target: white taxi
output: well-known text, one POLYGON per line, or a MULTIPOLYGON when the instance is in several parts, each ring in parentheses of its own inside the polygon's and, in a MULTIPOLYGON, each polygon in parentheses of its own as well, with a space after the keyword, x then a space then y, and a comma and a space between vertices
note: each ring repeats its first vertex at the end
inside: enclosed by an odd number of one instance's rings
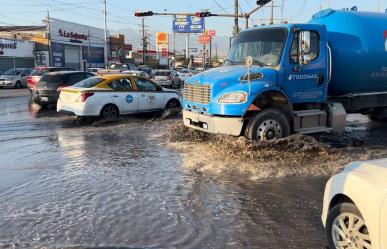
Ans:
POLYGON ((92 117, 98 116, 104 119, 113 119, 122 114, 127 114, 145 112, 159 111, 168 108, 174 108, 181 107, 182 97, 179 92, 162 88, 150 80, 142 77, 138 77, 130 75, 118 74, 108 74, 97 76, 86 79, 70 87, 62 88, 60 94, 57 104, 57 112, 84 117, 92 117))

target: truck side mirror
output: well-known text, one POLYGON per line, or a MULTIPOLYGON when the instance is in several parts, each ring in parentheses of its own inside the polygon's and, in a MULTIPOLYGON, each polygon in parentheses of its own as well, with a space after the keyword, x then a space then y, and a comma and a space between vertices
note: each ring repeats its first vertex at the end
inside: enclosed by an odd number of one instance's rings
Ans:
POLYGON ((300 64, 309 64, 310 60, 310 54, 309 56, 310 51, 311 39, 311 35, 310 31, 303 31, 300 33, 299 46, 299 58, 300 64))

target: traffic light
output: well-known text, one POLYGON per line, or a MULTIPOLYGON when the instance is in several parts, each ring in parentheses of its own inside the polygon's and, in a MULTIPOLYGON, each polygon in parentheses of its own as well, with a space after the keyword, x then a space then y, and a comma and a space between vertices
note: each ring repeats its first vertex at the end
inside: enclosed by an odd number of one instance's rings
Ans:
POLYGON ((211 15, 211 13, 209 12, 199 12, 195 13, 195 16, 198 17, 210 17, 211 15))
POLYGON ((146 12, 135 12, 135 16, 138 17, 149 16, 153 16, 154 12, 153 14, 153 11, 148 11, 146 12))
POLYGON ((258 5, 262 6, 267 4, 268 3, 272 1, 270 0, 259 0, 257 1, 257 5, 258 5))

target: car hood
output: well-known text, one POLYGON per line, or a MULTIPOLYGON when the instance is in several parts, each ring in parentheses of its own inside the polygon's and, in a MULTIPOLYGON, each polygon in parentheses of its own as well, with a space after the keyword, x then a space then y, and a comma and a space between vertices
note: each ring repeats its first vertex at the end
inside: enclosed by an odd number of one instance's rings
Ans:
POLYGON ((0 78, 13 79, 15 79, 16 76, 14 75, 0 75, 0 78))
MULTIPOLYGON (((212 69, 192 76, 186 80, 186 83, 191 84, 208 84, 212 85, 212 90, 213 96, 217 95, 221 91, 225 90, 225 89, 242 83, 243 81, 240 79, 245 77, 248 70, 247 66, 243 65, 239 65, 237 66, 225 66, 217 68, 212 69)), ((250 69, 250 75, 257 74, 261 74, 262 78, 258 79, 267 82, 274 84, 277 80, 277 71, 272 68, 265 68, 257 66, 251 66, 250 69)), ((243 82, 247 83, 246 81, 243 82)))

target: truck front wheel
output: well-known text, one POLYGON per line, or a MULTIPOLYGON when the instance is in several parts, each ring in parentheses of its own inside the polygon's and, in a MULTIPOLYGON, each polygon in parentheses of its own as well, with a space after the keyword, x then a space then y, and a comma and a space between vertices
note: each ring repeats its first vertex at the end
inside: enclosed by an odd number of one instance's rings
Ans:
POLYGON ((288 120, 284 114, 279 110, 271 108, 259 112, 254 116, 250 120, 246 127, 245 132, 245 137, 250 140, 259 141, 269 141, 281 138, 286 137, 290 134, 290 125, 288 120))

